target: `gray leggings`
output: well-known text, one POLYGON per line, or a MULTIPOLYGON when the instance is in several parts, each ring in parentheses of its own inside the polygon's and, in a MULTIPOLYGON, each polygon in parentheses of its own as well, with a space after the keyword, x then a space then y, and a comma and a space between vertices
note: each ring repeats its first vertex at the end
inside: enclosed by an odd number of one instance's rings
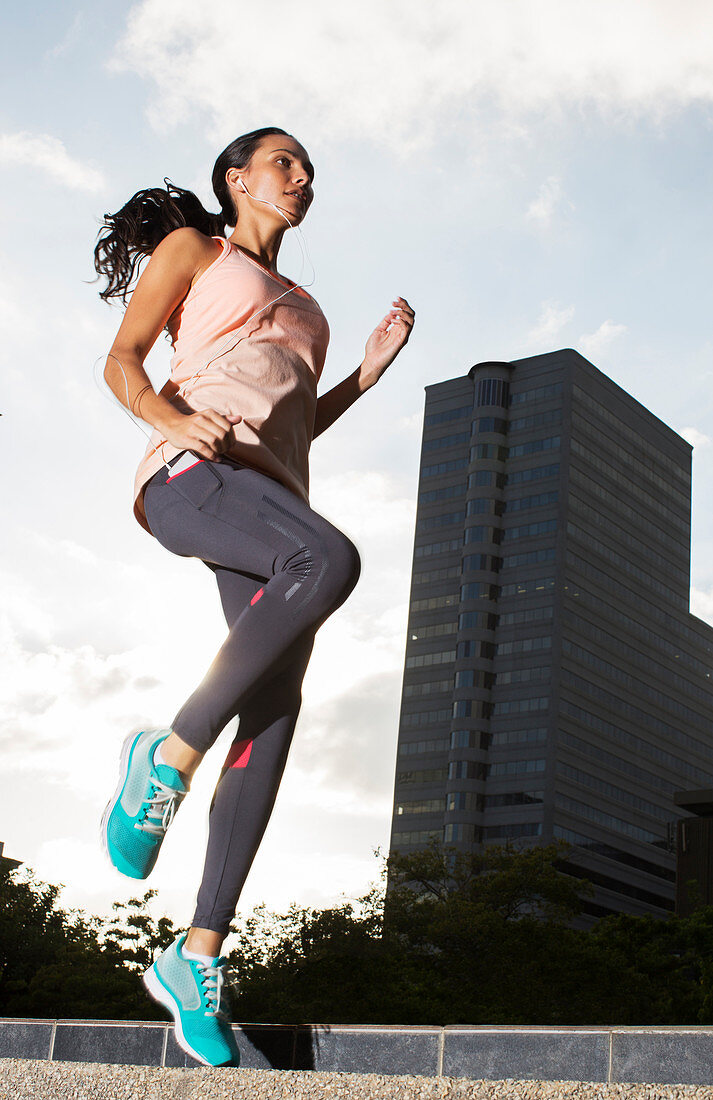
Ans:
POLYGON ((354 543, 283 485, 252 468, 224 459, 220 464, 202 460, 174 477, 163 467, 146 486, 144 501, 147 520, 158 541, 175 554, 200 558, 215 572, 229 633, 205 677, 178 712, 171 727, 190 746, 205 753, 231 718, 239 714, 239 729, 223 767, 211 804, 206 860, 192 925, 227 934, 241 891, 274 805, 301 703, 301 687, 317 629, 346 599, 360 578, 360 558, 354 543))

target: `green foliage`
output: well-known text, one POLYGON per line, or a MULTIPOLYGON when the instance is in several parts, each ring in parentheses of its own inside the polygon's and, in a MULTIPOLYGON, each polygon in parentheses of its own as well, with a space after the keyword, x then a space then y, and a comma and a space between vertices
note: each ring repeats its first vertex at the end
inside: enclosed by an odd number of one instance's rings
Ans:
POLYGON ((358 1019, 367 1019, 376 992, 374 979, 384 955, 380 936, 383 906, 383 890, 376 886, 362 898, 322 910, 291 906, 286 914, 278 915, 261 906, 246 918, 237 920, 231 929, 239 942, 228 957, 231 969, 238 981, 240 991, 235 998, 235 1013, 238 1018, 256 1021, 303 1022, 329 1018, 331 1022, 348 1021, 355 1014, 358 1019), (318 1009, 331 1009, 330 1017, 318 1009))
POLYGON ((168 947, 182 930, 176 928, 168 917, 153 918, 149 909, 149 903, 157 894, 156 889, 150 889, 140 898, 132 898, 125 902, 114 902, 112 908, 116 914, 105 926, 102 934, 103 942, 112 948, 128 969, 140 975, 151 965, 157 955, 168 947))
MULTIPOLYGON (((134 944, 134 954, 121 945, 117 918, 105 932, 101 919, 63 909, 58 902, 62 886, 38 882, 32 871, 0 869, 0 1015, 51 1018, 141 1019, 162 1018, 162 1013, 147 998, 136 972, 141 950, 147 945, 144 939, 134 944)), ((131 902, 121 908, 128 910, 127 919, 144 916, 138 901, 138 914, 131 912, 131 902)), ((129 935, 135 930, 128 924, 129 935)))
MULTIPOLYGON (((236 921, 229 960, 239 983, 233 1008, 236 1020, 279 1022, 470 1024, 707 1024, 713 1022, 713 907, 700 905, 689 918, 610 916, 586 930, 570 927, 591 884, 559 872, 568 846, 560 843, 518 851, 507 845, 471 855, 433 845, 417 854, 393 856, 382 868, 381 880, 363 897, 319 910, 294 905, 281 915, 260 906, 236 921)), ((0 1015, 120 1019, 163 1018, 163 1012, 147 998, 138 976, 179 932, 168 918, 155 919, 149 911, 155 890, 116 905, 108 922, 59 907, 60 888, 14 872, 0 872, 0 1015)))

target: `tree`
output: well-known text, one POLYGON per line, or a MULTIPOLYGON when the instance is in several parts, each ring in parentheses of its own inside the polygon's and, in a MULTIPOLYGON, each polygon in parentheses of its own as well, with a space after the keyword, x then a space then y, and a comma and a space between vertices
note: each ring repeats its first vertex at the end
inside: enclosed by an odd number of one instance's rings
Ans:
POLYGON ((458 900, 482 907, 506 920, 515 920, 525 916, 538 916, 551 921, 563 922, 581 912, 581 894, 590 894, 594 891, 590 883, 561 873, 555 866, 572 848, 567 842, 560 840, 545 846, 540 845, 518 850, 510 842, 476 851, 462 852, 432 841, 426 849, 411 854, 393 853, 388 860, 387 923, 389 913, 408 903, 419 904, 430 898, 444 902, 458 900))
POLYGON ((37 881, 32 870, 0 870, 0 1014, 74 1018, 140 1018, 146 1015, 141 987, 135 976, 126 971, 114 949, 102 947, 99 938, 101 920, 75 910, 65 911, 58 902, 62 887, 37 881))
MULTIPOLYGON (((566 1024, 703 1024, 713 1022, 713 906, 699 906, 689 917, 660 919, 622 914, 601 919, 589 930, 571 929, 565 923, 588 884, 557 872, 563 844, 517 852, 509 845, 470 856, 435 846, 413 855, 392 857, 381 879, 367 894, 320 910, 293 905, 282 915, 260 906, 233 924, 238 945, 228 958, 240 981, 234 1008, 234 1019, 271 1022, 566 1024)), ((149 909, 155 890, 115 906, 109 922, 59 906, 60 887, 36 881, 32 873, 0 872, 0 1015, 111 1019, 164 1019, 163 1011, 146 998, 139 974, 178 932, 168 918, 153 919, 149 909)))
POLYGON ((132 898, 125 902, 116 902, 112 905, 115 915, 103 929, 102 938, 105 945, 111 946, 133 973, 141 974, 152 964, 157 954, 166 949, 183 929, 175 928, 172 921, 164 916, 157 920, 150 914, 149 903, 157 894, 156 889, 150 889, 140 898, 132 898))

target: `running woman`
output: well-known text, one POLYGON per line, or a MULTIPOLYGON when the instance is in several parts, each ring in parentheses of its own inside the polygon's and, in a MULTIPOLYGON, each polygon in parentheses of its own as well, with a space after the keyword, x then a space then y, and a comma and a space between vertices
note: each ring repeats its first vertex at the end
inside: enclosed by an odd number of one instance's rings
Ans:
POLYGON ((277 272, 277 256, 286 229, 302 222, 313 200, 313 168, 304 147, 283 129, 267 127, 237 138, 218 156, 211 179, 222 213, 211 216, 193 193, 174 186, 137 192, 117 214, 107 215, 95 251, 95 269, 109 280, 100 297, 120 299, 127 307, 103 372, 117 399, 155 429, 136 475, 134 512, 139 523, 173 554, 200 559, 214 572, 229 631, 205 677, 179 709, 169 728, 132 733, 123 744, 118 785, 102 817, 102 840, 114 867, 131 878, 145 879, 155 864, 164 836, 202 758, 232 717, 239 716, 239 732, 228 752, 211 802, 207 851, 191 927, 155 960, 142 979, 150 994, 172 1013, 179 1046, 206 1065, 237 1065, 238 1053, 222 991, 225 961, 219 953, 272 810, 300 708, 302 683, 318 627, 348 598, 360 575, 360 557, 353 542, 309 506, 309 444, 379 379, 409 338, 415 315, 407 301, 399 297, 369 337, 361 365, 333 389, 316 396, 330 335, 326 320, 313 296, 277 272), (164 328, 173 345, 170 379, 157 394, 144 369, 145 358, 164 328), (151 256, 129 297, 139 260, 151 256))

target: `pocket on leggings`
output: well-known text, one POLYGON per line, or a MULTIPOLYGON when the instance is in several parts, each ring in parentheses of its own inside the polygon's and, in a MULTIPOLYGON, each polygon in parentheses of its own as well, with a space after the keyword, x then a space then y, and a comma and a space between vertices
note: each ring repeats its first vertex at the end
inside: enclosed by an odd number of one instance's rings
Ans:
POLYGON ((199 510, 203 509, 209 502, 218 500, 222 492, 223 482, 220 476, 210 463, 205 460, 197 460, 195 464, 180 473, 168 478, 167 484, 181 496, 199 510))

